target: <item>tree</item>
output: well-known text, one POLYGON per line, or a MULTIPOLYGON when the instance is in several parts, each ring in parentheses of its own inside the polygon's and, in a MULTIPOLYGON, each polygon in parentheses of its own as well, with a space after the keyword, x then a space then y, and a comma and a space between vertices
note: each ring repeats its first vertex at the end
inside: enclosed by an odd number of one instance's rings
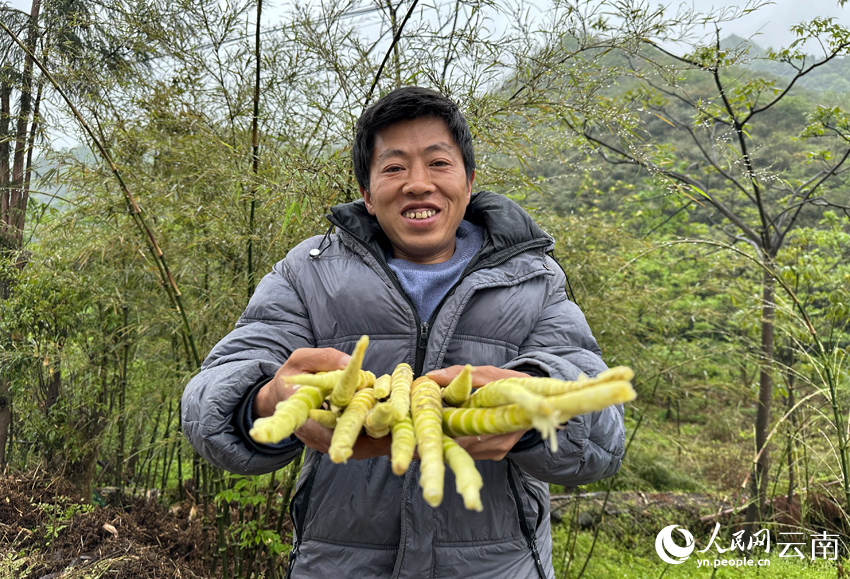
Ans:
MULTIPOLYGON (((583 138, 589 149, 611 164, 638 166, 668 182, 681 197, 681 208, 711 223, 733 243, 743 243, 753 249, 762 269, 761 298, 760 376, 756 424, 756 458, 749 484, 751 499, 746 518, 752 523, 764 512, 769 466, 768 439, 773 391, 777 257, 790 233, 826 206, 846 207, 846 193, 829 185, 843 180, 850 155, 850 118, 838 102, 808 108, 797 97, 802 81, 816 75, 825 64, 846 57, 850 48, 850 30, 830 19, 818 18, 794 27, 798 39, 787 48, 759 54, 747 43, 725 47, 718 22, 713 39, 685 53, 677 52, 664 38, 670 22, 660 25, 657 35, 643 38, 632 50, 624 53, 617 67, 626 91, 611 93, 593 117, 565 113, 560 120, 583 138), (752 62, 765 61, 786 67, 784 77, 757 74, 752 62), (820 46, 818 56, 809 56, 804 52, 807 46, 820 46), (673 134, 685 136, 690 145, 670 138, 673 134)), ((645 10, 637 10, 634 19, 652 17, 645 10)), ((828 102, 828 96, 819 95, 819 101, 828 102)))
MULTIPOLYGON (((12 63, 10 50, 6 49, 3 55, 2 69, 0 73, 0 258, 7 260, 14 257, 19 267, 23 267, 24 260, 16 255, 22 244, 29 192, 32 162, 32 144, 38 129, 38 109, 40 104, 41 90, 33 103, 33 60, 29 56, 22 58, 21 70, 16 70, 12 63), (18 109, 16 115, 12 115, 12 103, 13 86, 19 87, 18 109), (34 119, 30 127, 30 117, 34 119)), ((11 419, 11 403, 8 378, 4 375, 0 380, 0 470, 5 469, 7 440, 11 419)), ((34 0, 29 18, 22 21, 27 31, 25 43, 34 51, 39 35, 38 21, 41 7, 40 0, 34 0)), ((0 300, 7 299, 11 288, 9 278, 3 275, 0 279, 0 300)), ((17 18, 19 24, 23 19, 17 18)))
MULTIPOLYGON (((111 79, 118 79, 135 65, 148 59, 150 42, 145 42, 157 31, 155 1, 145 3, 116 1, 107 5, 71 0, 53 0, 42 4, 41 0, 33 0, 30 14, 25 14, 7 6, 0 7, 4 33, 0 38, 0 53, 3 63, 0 72, 0 259, 13 261, 19 270, 27 263, 24 239, 33 176, 36 164, 34 156, 49 119, 64 127, 68 119, 60 111, 45 110, 43 97, 51 93, 43 72, 47 65, 66 82, 66 92, 94 99, 102 89, 104 75, 94 72, 105 69, 111 79), (17 91, 18 110, 13 111, 11 104, 17 91), (20 46, 13 37, 24 37, 20 46)), ((0 469, 4 466, 11 412, 8 378, 4 375, 0 380, 0 469)), ((12 290, 10 277, 0 278, 0 300, 7 300, 12 290)), ((51 377, 53 389, 58 397, 61 387, 61 370, 57 364, 51 377)))

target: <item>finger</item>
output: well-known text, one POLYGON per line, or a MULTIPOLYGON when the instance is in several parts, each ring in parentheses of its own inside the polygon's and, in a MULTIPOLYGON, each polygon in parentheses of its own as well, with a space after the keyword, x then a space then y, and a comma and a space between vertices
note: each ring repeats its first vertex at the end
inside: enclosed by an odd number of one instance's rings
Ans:
POLYGON ((527 377, 527 374, 513 370, 505 369, 493 366, 478 366, 473 368, 472 378, 474 387, 479 387, 494 381, 507 378, 518 377, 527 377))
POLYGON ((309 418, 299 429, 295 430, 294 434, 309 447, 324 453, 328 451, 333 433, 333 430, 323 426, 309 418))
POLYGON ((325 371, 341 370, 346 367, 351 358, 349 354, 345 353, 333 348, 301 348, 294 351, 290 357, 284 365, 287 375, 292 375, 300 373, 313 373, 325 371))
POLYGON ((521 438, 525 431, 518 431, 512 433, 489 435, 457 437, 454 441, 461 446, 476 460, 500 460, 505 457, 515 445, 517 441, 521 438))
POLYGON ((446 386, 463 370, 464 366, 460 365, 456 365, 445 368, 431 371, 425 375, 441 386, 446 386))
MULTIPOLYGON (((493 366, 478 366, 473 368, 472 378, 474 387, 479 387, 496 380, 514 377, 527 377, 527 374, 513 370, 505 369, 493 366)), ((445 368, 431 371, 425 374, 440 385, 445 387, 463 370, 464 366, 460 365, 456 365, 445 368)))

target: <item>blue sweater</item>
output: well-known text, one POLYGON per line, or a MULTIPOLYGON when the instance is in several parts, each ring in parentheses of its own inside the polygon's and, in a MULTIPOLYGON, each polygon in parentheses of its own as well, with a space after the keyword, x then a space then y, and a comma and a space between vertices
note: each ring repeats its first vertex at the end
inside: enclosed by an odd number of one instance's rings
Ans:
POLYGON ((458 228, 455 240, 455 252, 449 260, 435 264, 420 264, 387 256, 387 263, 397 277, 403 289, 413 303, 421 321, 427 322, 440 302, 460 278, 473 256, 481 249, 483 242, 483 228, 464 220, 458 228))

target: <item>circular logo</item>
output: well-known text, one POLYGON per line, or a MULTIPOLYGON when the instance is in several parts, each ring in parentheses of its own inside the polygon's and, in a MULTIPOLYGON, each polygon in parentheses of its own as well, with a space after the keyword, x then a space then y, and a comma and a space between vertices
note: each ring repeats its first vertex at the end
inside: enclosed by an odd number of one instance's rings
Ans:
POLYGON ((676 525, 670 525, 661 530, 656 537, 655 546, 658 556, 667 563, 672 564, 679 564, 685 562, 695 548, 695 542, 691 533, 687 530, 676 525), (685 539, 686 543, 684 547, 678 545, 674 542, 672 534, 676 528, 685 539))

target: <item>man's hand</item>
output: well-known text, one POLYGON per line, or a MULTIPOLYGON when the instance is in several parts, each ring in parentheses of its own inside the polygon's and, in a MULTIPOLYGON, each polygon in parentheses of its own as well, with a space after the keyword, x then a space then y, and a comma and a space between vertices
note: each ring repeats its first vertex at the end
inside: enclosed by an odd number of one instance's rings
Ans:
POLYGON ((278 370, 274 378, 261 388, 257 394, 253 406, 254 418, 271 416, 274 412, 277 403, 288 398, 296 389, 283 383, 282 377, 307 373, 314 373, 344 369, 350 359, 350 355, 333 348, 301 348, 295 350, 285 363, 278 370))
MULTIPOLYGON (((468 452, 473 459, 482 460, 502 460, 527 430, 520 430, 513 433, 459 437, 454 440, 468 452)), ((513 377, 528 377, 528 375, 517 371, 504 369, 492 366, 479 366, 473 368, 472 375, 473 387, 477 388, 495 380, 513 377)), ((427 376, 443 387, 447 386, 462 370, 463 366, 457 365, 427 373, 427 376)))
MULTIPOLYGON (((254 405, 255 418, 273 415, 276 404, 292 395, 295 389, 285 384, 281 377, 309 373, 314 373, 344 369, 350 360, 350 355, 332 348, 315 349, 309 348, 296 349, 270 382, 261 388, 256 397, 254 405)), ((323 426, 309 418, 304 425, 293 432, 305 445, 323 453, 328 452, 331 441, 333 430, 323 426)), ((357 460, 390 454, 391 438, 374 439, 362 434, 354 445, 352 458, 357 460)))

